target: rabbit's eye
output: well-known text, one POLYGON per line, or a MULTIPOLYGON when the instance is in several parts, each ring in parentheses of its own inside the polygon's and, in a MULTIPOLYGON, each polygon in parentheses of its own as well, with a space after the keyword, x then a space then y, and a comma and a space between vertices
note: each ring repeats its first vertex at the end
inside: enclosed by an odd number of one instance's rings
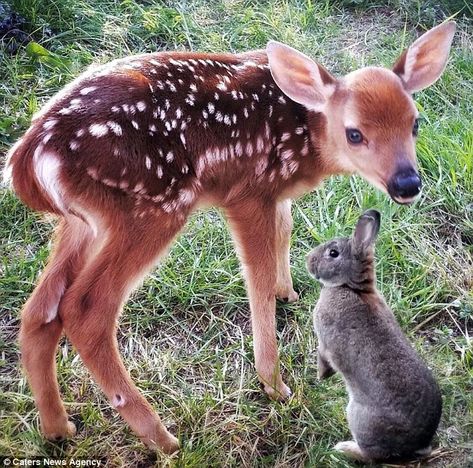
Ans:
POLYGON ((331 249, 329 252, 330 257, 331 257, 335 258, 339 256, 339 252, 335 249, 331 249))

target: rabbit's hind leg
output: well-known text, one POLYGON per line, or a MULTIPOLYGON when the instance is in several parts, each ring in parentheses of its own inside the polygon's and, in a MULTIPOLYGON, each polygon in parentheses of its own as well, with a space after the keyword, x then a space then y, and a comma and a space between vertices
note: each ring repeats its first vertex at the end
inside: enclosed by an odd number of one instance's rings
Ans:
POLYGON ((414 454, 416 456, 420 458, 424 458, 429 457, 432 452, 432 448, 433 447, 429 446, 422 449, 417 450, 414 454))
POLYGON ((351 459, 358 461, 365 462, 369 462, 369 457, 366 455, 355 441, 343 441, 345 442, 340 442, 335 445, 334 450, 341 452, 346 456, 351 459))

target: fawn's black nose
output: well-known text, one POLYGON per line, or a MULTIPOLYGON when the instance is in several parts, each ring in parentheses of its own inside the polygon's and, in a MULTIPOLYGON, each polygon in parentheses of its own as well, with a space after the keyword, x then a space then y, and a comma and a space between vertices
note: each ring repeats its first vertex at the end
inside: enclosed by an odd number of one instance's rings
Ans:
POLYGON ((388 187, 389 194, 396 202, 403 203, 408 203, 411 201, 420 193, 422 185, 421 180, 417 172, 412 168, 404 169, 396 172, 389 182, 388 187))

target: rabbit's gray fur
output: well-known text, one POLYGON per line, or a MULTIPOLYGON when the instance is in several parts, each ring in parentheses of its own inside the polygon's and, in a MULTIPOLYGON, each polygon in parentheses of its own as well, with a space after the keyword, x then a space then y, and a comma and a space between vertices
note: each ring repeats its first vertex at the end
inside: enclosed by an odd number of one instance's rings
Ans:
POLYGON ((317 247, 307 256, 308 269, 324 286, 314 312, 314 325, 318 338, 318 372, 321 379, 328 377, 338 370, 345 380, 349 396, 347 411, 348 423, 355 441, 341 442, 335 448, 344 452, 351 457, 362 461, 396 459, 404 459, 430 454, 430 444, 440 420, 442 403, 439 388, 431 373, 404 336, 392 312, 376 289, 375 282, 373 245, 379 228, 380 216, 376 210, 369 210, 360 217, 352 238, 335 239, 317 247))

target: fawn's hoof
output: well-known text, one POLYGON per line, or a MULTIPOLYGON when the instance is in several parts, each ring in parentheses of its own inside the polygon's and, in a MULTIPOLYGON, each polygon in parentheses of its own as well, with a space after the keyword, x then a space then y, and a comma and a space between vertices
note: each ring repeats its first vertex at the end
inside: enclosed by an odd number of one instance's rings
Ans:
POLYGON ((67 421, 65 427, 61 428, 53 428, 55 429, 46 428, 42 430, 43 434, 45 438, 51 441, 59 441, 70 438, 74 437, 76 433, 76 427, 74 423, 70 421, 67 421))
POLYGON ((150 448, 154 450, 158 449, 167 454, 172 454, 178 451, 180 448, 179 440, 174 436, 170 433, 166 431, 166 433, 152 439, 146 437, 142 437, 141 440, 150 448))
POLYGON ((290 388, 282 382, 281 382, 276 389, 275 387, 265 384, 264 385, 264 389, 267 394, 272 400, 277 401, 284 401, 288 399, 292 394, 292 392, 290 388))
POLYGON ((287 303, 291 303, 296 302, 299 298, 299 296, 297 292, 292 289, 290 291, 278 292, 276 295, 277 299, 287 303))

